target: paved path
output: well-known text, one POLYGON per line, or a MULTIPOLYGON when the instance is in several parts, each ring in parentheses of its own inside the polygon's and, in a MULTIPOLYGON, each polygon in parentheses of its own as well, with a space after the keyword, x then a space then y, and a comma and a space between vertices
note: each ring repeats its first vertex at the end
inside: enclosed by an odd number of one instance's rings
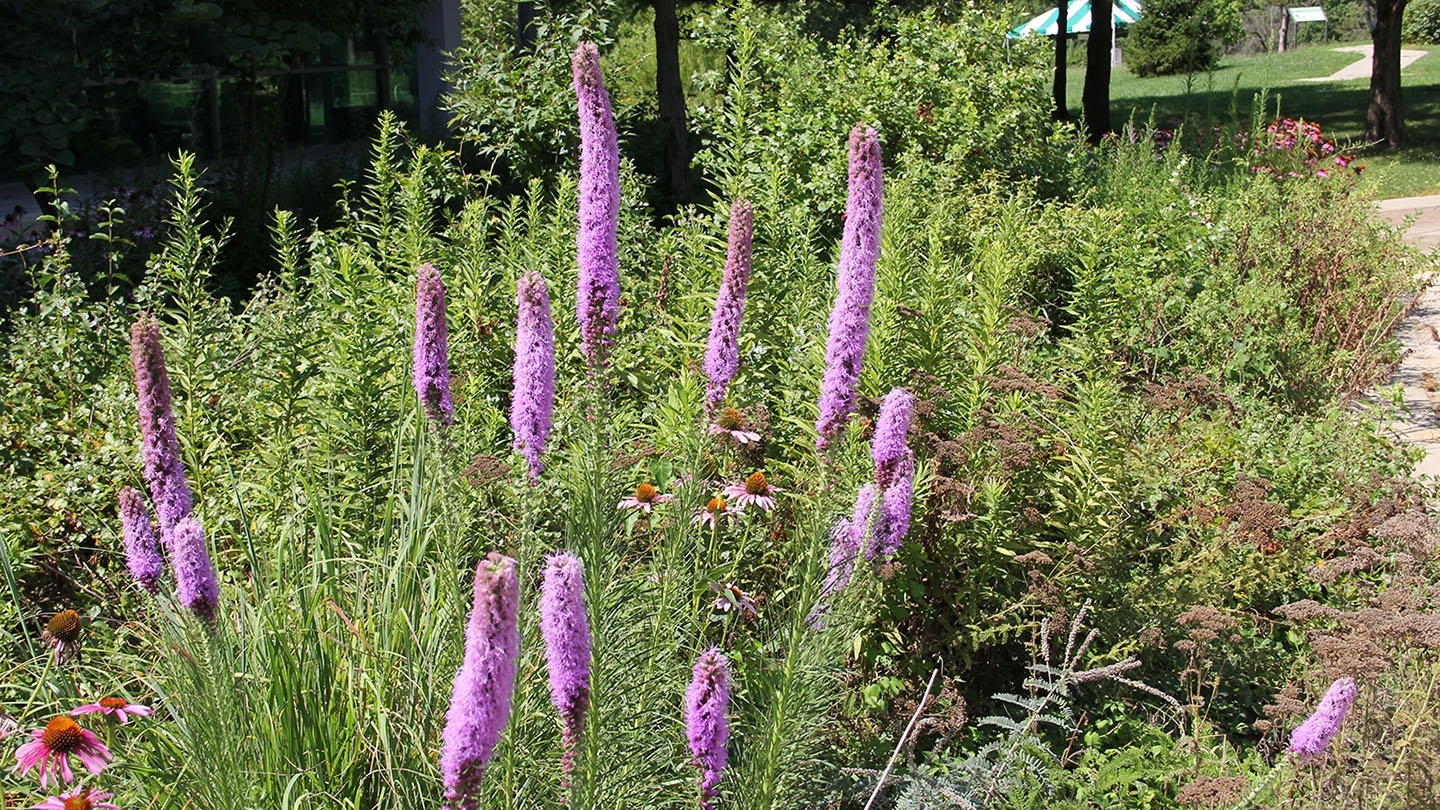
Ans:
MULTIPOLYGON (((1440 336, 1435 329, 1440 326, 1440 284, 1431 283, 1422 294, 1409 314, 1397 328, 1396 335, 1406 355, 1390 382, 1403 384, 1405 412, 1390 428, 1402 442, 1422 447, 1426 453, 1413 472, 1418 477, 1440 477, 1440 336)), ((1432 253, 1440 244, 1440 195, 1434 196, 1383 200, 1378 205, 1377 218, 1399 225, 1409 218, 1414 220, 1403 236, 1406 242, 1432 253)))
MULTIPOLYGON (((1329 76, 1308 78, 1301 81, 1318 82, 1340 81, 1367 78, 1371 76, 1371 62, 1373 51, 1373 44, 1342 47, 1331 49, 1338 52, 1350 52, 1363 54, 1363 58, 1329 76)), ((1401 70, 1428 53, 1429 51, 1401 49, 1401 70)))

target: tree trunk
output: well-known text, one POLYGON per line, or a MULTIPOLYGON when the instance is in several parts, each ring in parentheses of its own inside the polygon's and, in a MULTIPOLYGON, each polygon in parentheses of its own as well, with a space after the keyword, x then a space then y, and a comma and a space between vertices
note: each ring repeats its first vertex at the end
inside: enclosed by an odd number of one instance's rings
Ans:
POLYGON ((1054 53, 1055 64, 1054 68, 1053 89, 1055 108, 1053 116, 1056 121, 1064 121, 1069 119, 1066 82, 1068 37, 1067 28, 1068 0, 1055 0, 1058 14, 1054 53))
POLYGON ((1375 0, 1372 33, 1373 48, 1371 81, 1364 136, 1368 142, 1383 142, 1390 150, 1403 146, 1408 139, 1408 132, 1403 117, 1400 58, 1401 54, 1401 26, 1406 0, 1375 0))
POLYGON ((690 178, 686 103, 680 71, 678 51, 679 41, 679 28, 676 13, 676 0, 653 0, 657 67, 656 85, 660 118, 666 129, 665 161, 672 191, 680 201, 688 201, 692 195, 692 184, 690 178))
POLYGON ((536 18, 535 3, 531 0, 519 0, 516 5, 517 17, 515 49, 516 54, 525 54, 533 52, 536 38, 536 18))
POLYGON ((1083 112, 1089 140, 1092 144, 1098 144, 1105 134, 1111 132, 1109 88, 1111 68, 1112 30, 1112 0, 1099 0, 1091 4, 1092 20, 1087 49, 1086 70, 1082 98, 1083 112))

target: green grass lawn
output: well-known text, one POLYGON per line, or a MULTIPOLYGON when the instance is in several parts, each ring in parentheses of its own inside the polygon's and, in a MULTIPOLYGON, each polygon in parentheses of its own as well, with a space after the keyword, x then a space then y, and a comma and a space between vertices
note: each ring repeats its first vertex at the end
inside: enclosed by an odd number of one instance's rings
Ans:
MULTIPOLYGON (((1213 73, 1184 76, 1138 78, 1121 66, 1112 75, 1111 94, 1114 123, 1181 118, 1200 124, 1249 122, 1256 96, 1263 90, 1269 93, 1267 118, 1274 118, 1277 103, 1281 114, 1318 122, 1326 134, 1362 154, 1367 169, 1361 180, 1375 195, 1384 198, 1440 193, 1440 52, 1431 52, 1403 70, 1402 79, 1405 115, 1410 134, 1410 146, 1396 153, 1385 153, 1361 144, 1370 78, 1338 82, 1306 82, 1301 79, 1329 75, 1362 57, 1358 54, 1337 52, 1330 49, 1364 42, 1306 46, 1288 53, 1226 58, 1213 73)), ((1084 68, 1071 68, 1067 85, 1071 113, 1079 114, 1084 68)), ((1440 51, 1440 47, 1417 46, 1423 50, 1440 51)))

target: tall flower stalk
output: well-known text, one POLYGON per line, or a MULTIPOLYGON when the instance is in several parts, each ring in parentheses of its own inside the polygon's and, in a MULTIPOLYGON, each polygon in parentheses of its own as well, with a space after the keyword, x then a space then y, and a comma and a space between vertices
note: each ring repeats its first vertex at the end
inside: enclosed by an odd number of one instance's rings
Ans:
POLYGON ((830 567, 822 594, 826 596, 845 587, 851 578, 855 561, 865 543, 871 516, 874 511, 876 499, 876 486, 868 483, 858 491, 851 518, 841 518, 831 529, 831 546, 829 558, 830 567))
POLYGON ((1338 733, 1358 694, 1358 688, 1353 678, 1343 677, 1334 681, 1318 704, 1315 712, 1293 731, 1288 749, 1301 762, 1313 761, 1324 756, 1332 740, 1338 733))
POLYGON ((882 490, 890 487, 895 480, 901 463, 906 458, 908 451, 907 443, 913 409, 913 397, 907 389, 896 387, 883 399, 872 440, 871 455, 876 467, 875 477, 876 483, 882 490))
POLYGON ((617 250, 618 213, 620 200, 618 140, 609 97, 605 89, 597 48, 593 43, 581 42, 572 55, 573 86, 577 97, 581 144, 578 195, 578 219, 577 251, 578 273, 577 312, 581 335, 581 346, 590 374, 596 374, 607 365, 619 314, 619 284, 617 250))
POLYGON ((913 499, 914 457, 909 450, 898 464, 891 485, 884 490, 874 524, 872 541, 867 550, 867 558, 872 559, 876 556, 890 557, 898 551, 908 531, 911 516, 913 499))
POLYGON ((857 124, 850 135, 848 198, 837 275, 837 294, 829 322, 825 369, 819 401, 816 450, 823 456, 834 441, 843 433, 855 403, 857 386, 870 326, 870 310, 873 299, 879 250, 883 184, 880 146, 877 132, 872 128, 857 124))
POLYGON ((742 197, 733 202, 729 224, 727 259, 712 318, 704 365, 707 377, 706 408, 713 415, 724 401, 727 387, 737 370, 739 362, 739 337, 746 293, 750 276, 753 233, 753 207, 742 197))
POLYGON ((710 800, 719 794, 715 788, 727 764, 729 731, 726 717, 730 695, 728 662, 718 649, 712 648, 701 655, 694 665, 691 682, 686 693, 686 724, 689 746, 696 765, 702 772, 701 782, 702 808, 711 810, 710 800))
POLYGON ((584 598, 583 565, 579 558, 566 551, 547 557, 540 603, 541 633, 544 640, 551 696, 562 722, 562 779, 567 779, 573 764, 589 705, 590 690, 591 636, 584 598))
POLYGON ((127 486, 119 492, 119 506, 127 565, 131 575, 142 588, 153 594, 158 592, 163 570, 163 563, 157 545, 157 541, 143 497, 139 491, 127 486))
POLYGON ((555 393, 555 357, 551 306, 545 281, 538 272, 532 270, 522 274, 517 286, 517 325, 510 420, 514 437, 514 448, 526 458, 532 484, 536 482, 543 469, 542 457, 551 428, 555 393))
POLYGON ((150 490, 160 525, 162 543, 170 544, 172 531, 180 521, 191 515, 193 498, 187 483, 172 411, 171 391, 164 357, 160 344, 160 326, 153 316, 143 312, 133 325, 131 333, 131 356, 137 391, 137 402, 144 463, 144 478, 150 490))
POLYGON ((451 396, 448 360, 448 330, 446 318, 446 291, 440 273, 433 265, 425 264, 420 267, 417 276, 415 331, 413 351, 413 384, 427 417, 435 424, 446 426, 453 424, 454 409, 451 396))
POLYGON ((180 604, 208 625, 214 625, 219 603, 219 589, 217 576, 209 555, 205 534, 199 523, 193 518, 187 517, 176 525, 172 533, 170 552, 176 580, 176 597, 180 604))
POLYGON ((493 552, 477 565, 474 581, 472 610, 468 621, 463 662, 456 675, 442 739, 440 762, 444 788, 443 810, 476 810, 481 806, 480 785, 496 745, 509 719, 520 643, 517 618, 519 592, 515 560, 493 552))

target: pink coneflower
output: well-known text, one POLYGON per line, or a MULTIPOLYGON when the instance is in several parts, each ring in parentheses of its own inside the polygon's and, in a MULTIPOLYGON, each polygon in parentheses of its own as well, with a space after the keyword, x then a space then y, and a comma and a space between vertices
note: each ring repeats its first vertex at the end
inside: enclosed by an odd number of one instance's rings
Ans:
POLYGON ((18 723, 12 718, 5 714, 0 709, 0 742, 15 733, 18 729, 18 723))
POLYGON ((39 765, 40 787, 47 787, 52 769, 60 780, 68 784, 76 779, 68 758, 73 756, 93 775, 98 775, 106 769, 111 754, 97 736, 66 716, 58 716, 51 720, 45 728, 31 731, 32 741, 21 746, 17 751, 18 766, 14 769, 21 777, 39 765))
POLYGON ((95 713, 101 713, 108 717, 114 717, 122 724, 128 724, 130 715, 145 717, 153 715, 153 709, 141 705, 129 703, 124 698, 114 697, 105 697, 94 703, 78 707, 70 712, 71 717, 95 713))
POLYGON ((734 408, 726 408, 715 422, 708 427, 711 434, 728 436, 741 445, 756 443, 760 440, 760 434, 749 430, 745 430, 746 425, 740 412, 734 408))
POLYGON ((659 493, 655 487, 648 483, 642 483, 637 487, 633 496, 621 499, 617 504, 617 508, 628 509, 638 509, 648 514, 654 505, 668 502, 673 499, 673 495, 659 493))
POLYGON ((780 490, 768 484, 763 472, 757 471, 749 476, 744 482, 730 485, 723 490, 722 494, 731 498, 737 511, 742 510, 747 506, 754 505, 766 512, 773 510, 777 504, 774 494, 780 490))
POLYGON ((79 640, 82 628, 82 623, 77 611, 68 609, 61 611, 51 618, 42 632, 42 640, 51 647, 57 664, 63 664, 78 656, 80 648, 79 640))
POLYGON ((743 618, 750 618, 758 615, 758 605, 755 598, 745 592, 739 587, 729 583, 712 582, 709 586, 711 591, 720 595, 712 604, 713 609, 726 613, 737 611, 743 618))
POLYGON ((727 513, 727 502, 721 498, 711 498, 707 503, 692 519, 692 524, 699 524, 713 529, 717 528, 719 519, 727 513))
POLYGON ((81 787, 70 793, 49 797, 34 806, 32 810, 119 810, 118 806, 105 800, 113 798, 113 793, 93 791, 89 786, 81 787))

